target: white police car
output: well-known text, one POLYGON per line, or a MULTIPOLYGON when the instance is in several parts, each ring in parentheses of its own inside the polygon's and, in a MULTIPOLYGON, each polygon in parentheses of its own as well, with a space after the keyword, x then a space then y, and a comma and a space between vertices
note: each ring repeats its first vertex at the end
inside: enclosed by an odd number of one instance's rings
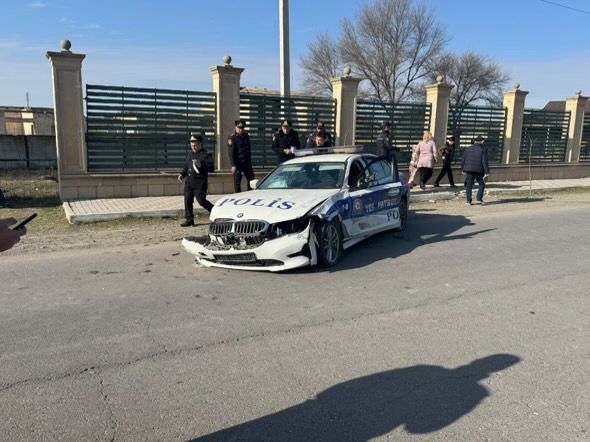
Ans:
POLYGON ((350 153, 350 149, 340 149, 349 153, 333 153, 298 157, 282 164, 260 182, 252 181, 256 190, 226 196, 217 201, 211 213, 211 222, 207 237, 186 237, 182 243, 186 250, 195 255, 196 261, 205 266, 251 270, 280 271, 310 265, 334 266, 339 260, 344 250, 372 235, 389 229, 404 230, 407 222, 409 191, 405 178, 400 176, 395 160, 393 165, 371 154, 350 153))

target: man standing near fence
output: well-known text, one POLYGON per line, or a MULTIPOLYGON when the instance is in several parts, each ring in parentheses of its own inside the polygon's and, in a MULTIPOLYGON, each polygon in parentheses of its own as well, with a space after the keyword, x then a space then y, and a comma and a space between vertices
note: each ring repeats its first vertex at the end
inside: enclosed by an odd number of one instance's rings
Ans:
POLYGON ((284 120, 281 125, 281 129, 273 136, 272 149, 277 155, 279 164, 295 157, 294 152, 297 149, 301 148, 299 137, 297 132, 291 128, 291 121, 284 120))
POLYGON ((485 180, 489 175, 489 166, 487 152, 483 144, 485 140, 479 135, 475 140, 474 144, 466 149, 463 156, 462 171, 463 175, 466 175, 466 205, 472 205, 472 192, 474 181, 477 181, 478 185, 477 201, 483 205, 484 203, 483 199, 485 188, 485 180))
POLYGON ((390 121, 383 122, 383 127, 382 131, 378 137, 376 141, 377 153, 378 156, 385 159, 391 164, 394 153, 400 150, 393 146, 391 138, 391 129, 392 125, 390 121))
POLYGON ((325 124, 323 122, 319 121, 315 130, 310 133, 307 140, 307 146, 314 143, 316 139, 317 134, 321 132, 321 133, 325 134, 325 141, 326 147, 332 147, 332 137, 330 132, 326 130, 325 124))
POLYGON ((251 147, 249 135, 245 130, 245 120, 237 120, 235 123, 235 132, 228 139, 228 143, 231 168, 234 180, 234 189, 236 193, 241 193, 241 188, 242 174, 246 177, 247 183, 247 191, 251 190, 250 181, 254 180, 255 176, 253 171, 251 157, 251 147))
POLYGON ((208 173, 214 169, 213 159, 211 154, 206 151, 203 147, 203 139, 201 135, 193 135, 190 139, 191 150, 188 154, 183 168, 177 179, 185 183, 184 192, 185 214, 185 221, 180 225, 183 227, 194 226, 194 218, 193 203, 195 198, 202 207, 210 213, 213 206, 206 198, 208 183, 208 173))

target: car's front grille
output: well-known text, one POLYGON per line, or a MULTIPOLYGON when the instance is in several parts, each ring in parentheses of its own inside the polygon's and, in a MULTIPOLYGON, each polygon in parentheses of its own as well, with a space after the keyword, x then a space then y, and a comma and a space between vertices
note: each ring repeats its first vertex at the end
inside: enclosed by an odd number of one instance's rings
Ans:
POLYGON ((257 247, 263 243, 266 239, 269 228, 269 224, 263 221, 257 220, 236 221, 227 219, 215 220, 210 226, 209 231, 210 235, 215 238, 215 241, 221 246, 236 248, 252 248, 257 247))

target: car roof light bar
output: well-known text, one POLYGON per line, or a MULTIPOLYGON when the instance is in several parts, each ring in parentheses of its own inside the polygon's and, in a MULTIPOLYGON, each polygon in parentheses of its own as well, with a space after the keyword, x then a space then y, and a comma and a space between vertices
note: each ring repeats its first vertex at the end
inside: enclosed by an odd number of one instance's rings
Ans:
POLYGON ((364 146, 360 145, 354 146, 343 146, 332 148, 314 148, 298 149, 294 151, 295 157, 301 157, 315 155, 345 153, 351 154, 352 153, 359 153, 363 152, 364 146))

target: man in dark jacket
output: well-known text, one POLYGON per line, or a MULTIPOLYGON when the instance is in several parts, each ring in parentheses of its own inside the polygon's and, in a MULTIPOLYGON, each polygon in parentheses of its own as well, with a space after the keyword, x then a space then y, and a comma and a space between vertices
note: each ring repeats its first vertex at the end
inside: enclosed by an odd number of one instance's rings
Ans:
POLYGON ((478 181, 478 187, 477 200, 480 204, 484 204, 483 198, 485 189, 485 180, 489 175, 489 166, 487 154, 487 151, 483 145, 484 139, 479 135, 475 140, 474 144, 466 149, 464 153, 462 168, 462 172, 466 177, 466 205, 472 205, 472 190, 474 181, 478 181))
POLYGON ((377 153, 378 156, 385 159, 391 163, 394 152, 399 151, 399 148, 393 146, 391 139, 391 133, 390 135, 392 124, 388 121, 383 123, 383 128, 381 134, 378 136, 376 141, 377 153))
POLYGON ((325 147, 323 148, 331 147, 331 142, 328 137, 328 135, 325 131, 320 129, 309 139, 306 148, 312 148, 325 147))
POLYGON ((316 129, 311 132, 308 137, 307 142, 307 147, 309 147, 314 142, 317 135, 317 133, 322 132, 325 134, 325 140, 326 146, 324 147, 331 147, 332 145, 332 137, 330 132, 326 130, 325 125, 323 122, 318 122, 317 125, 316 129))
POLYGON ((291 121, 284 120, 281 125, 281 129, 273 135, 272 149, 277 155, 279 164, 290 159, 294 158, 294 150, 301 148, 299 137, 297 132, 291 128, 291 121))
POLYGON ((185 183, 184 193, 185 211, 185 216, 186 220, 180 225, 183 227, 194 225, 193 201, 196 197, 198 203, 206 210, 210 213, 213 206, 206 198, 208 183, 208 174, 214 167, 212 155, 203 148, 203 139, 201 135, 193 135, 190 139, 191 150, 188 154, 183 168, 178 177, 178 180, 185 183))
POLYGON ((242 173, 245 175, 247 182, 247 191, 251 190, 250 181, 254 180, 255 176, 253 171, 251 157, 251 147, 249 135, 245 130, 245 121, 238 119, 235 123, 235 132, 228 137, 228 143, 231 169, 234 179, 234 189, 236 193, 241 192, 242 173))
POLYGON ((454 180, 452 170, 452 162, 454 157, 455 147, 455 137, 452 136, 447 139, 445 146, 439 150, 443 163, 442 169, 435 182, 434 187, 440 187, 440 182, 447 173, 448 175, 448 179, 451 187, 455 188, 454 180))

